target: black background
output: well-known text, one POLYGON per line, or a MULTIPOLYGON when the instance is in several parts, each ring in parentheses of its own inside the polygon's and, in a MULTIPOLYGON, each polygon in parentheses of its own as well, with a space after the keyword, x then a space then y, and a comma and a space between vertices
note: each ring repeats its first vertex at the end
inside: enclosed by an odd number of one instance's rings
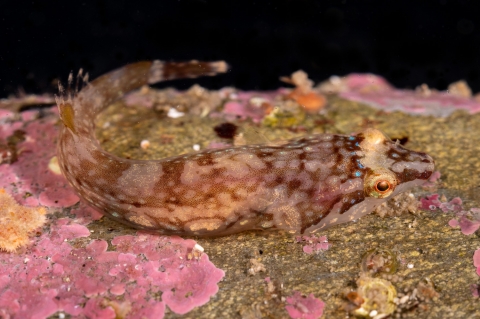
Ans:
MULTIPOLYGON (((465 78, 475 92, 480 91, 480 11, 475 1, 447 0, 426 1, 414 0, 352 1, 274 0, 270 1, 164 0, 151 1, 117 0, 87 1, 20 1, 0 0, 0 97, 5 97, 23 87, 28 93, 54 92, 53 80, 60 77, 64 81, 69 72, 82 67, 94 77, 127 63, 145 59, 183 60, 196 59, 210 60, 225 59, 232 67, 229 74, 214 78, 202 79, 199 84, 212 88, 235 86, 244 89, 273 89, 281 85, 277 78, 302 68, 316 81, 324 80, 331 75, 343 75, 353 72, 369 72, 379 74, 398 87, 414 87, 422 83, 444 90, 450 82, 465 78)), ((186 80, 178 83, 166 83, 181 88, 188 87, 199 80, 186 80)))

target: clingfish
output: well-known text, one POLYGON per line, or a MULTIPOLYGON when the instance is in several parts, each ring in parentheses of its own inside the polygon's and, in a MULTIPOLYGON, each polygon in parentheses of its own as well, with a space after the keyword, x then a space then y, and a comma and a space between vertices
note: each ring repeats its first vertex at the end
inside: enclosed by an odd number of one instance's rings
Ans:
POLYGON ((225 62, 204 62, 194 61, 182 63, 151 61, 134 63, 108 73, 89 83, 74 96, 64 94, 57 98, 62 124, 58 144, 58 159, 63 174, 84 201, 112 219, 134 227, 164 234, 207 236, 225 235, 248 230, 285 230, 293 233, 308 234, 338 224, 359 219, 393 196, 422 184, 429 178, 434 169, 434 160, 426 153, 411 151, 392 141, 377 129, 367 129, 355 135, 317 134, 294 139, 281 144, 250 145, 208 150, 156 160, 136 160, 121 158, 103 150, 96 138, 94 122, 97 114, 126 93, 142 86, 166 80, 215 74, 227 71, 225 62))

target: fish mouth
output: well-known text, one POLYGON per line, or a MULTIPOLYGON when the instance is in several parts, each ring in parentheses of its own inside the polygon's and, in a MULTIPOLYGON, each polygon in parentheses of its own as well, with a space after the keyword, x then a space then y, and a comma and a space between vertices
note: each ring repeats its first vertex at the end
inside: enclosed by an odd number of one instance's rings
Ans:
POLYGON ((433 174, 435 166, 435 160, 429 155, 423 152, 416 152, 420 158, 422 158, 421 162, 427 164, 426 174, 428 174, 428 177, 425 178, 427 179, 433 174))

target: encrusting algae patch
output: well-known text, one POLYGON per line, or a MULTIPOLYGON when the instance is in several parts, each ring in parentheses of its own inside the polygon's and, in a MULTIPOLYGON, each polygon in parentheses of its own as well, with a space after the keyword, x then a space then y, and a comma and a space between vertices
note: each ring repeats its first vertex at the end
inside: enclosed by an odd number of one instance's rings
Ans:
POLYGON ((28 207, 19 205, 4 189, 0 189, 0 226, 1 230, 0 235, 0 249, 9 252, 13 252, 18 248, 25 245, 29 242, 29 234, 36 229, 42 226, 45 222, 46 209, 42 207, 28 207))

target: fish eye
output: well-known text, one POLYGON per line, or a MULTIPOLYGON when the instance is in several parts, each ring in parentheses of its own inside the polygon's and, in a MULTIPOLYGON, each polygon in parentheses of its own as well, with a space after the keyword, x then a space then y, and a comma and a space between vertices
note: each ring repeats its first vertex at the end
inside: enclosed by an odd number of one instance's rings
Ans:
POLYGON ((399 183, 399 181, 397 177, 394 173, 387 169, 381 168, 377 168, 367 173, 364 180, 364 189, 365 195, 369 197, 380 198, 385 198, 391 195, 399 183))
POLYGON ((389 182, 385 180, 380 180, 382 181, 377 181, 375 188, 378 192, 383 193, 389 190, 391 186, 389 182))

